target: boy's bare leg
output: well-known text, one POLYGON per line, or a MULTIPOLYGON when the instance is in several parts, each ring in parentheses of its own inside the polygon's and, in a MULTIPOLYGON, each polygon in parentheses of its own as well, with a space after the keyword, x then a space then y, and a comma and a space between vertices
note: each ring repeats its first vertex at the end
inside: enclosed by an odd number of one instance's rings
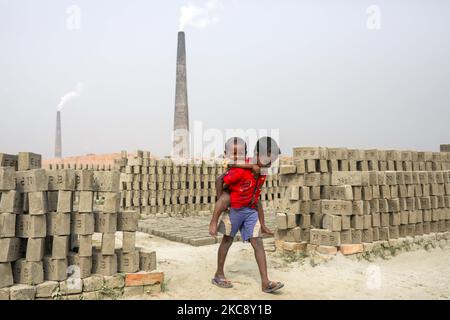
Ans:
MULTIPOLYGON (((221 214, 226 210, 227 210, 230 204, 230 196, 227 192, 223 192, 218 199, 215 205, 214 210, 213 216, 211 220, 210 227, 210 234, 214 237, 217 233, 217 228, 218 220, 221 214)), ((217 268, 215 276, 221 279, 225 279, 224 266, 227 254, 233 242, 233 238, 230 236, 224 235, 221 242, 218 250, 217 263, 217 268)))
POLYGON ((217 178, 215 183, 216 189, 216 195, 217 199, 219 199, 223 192, 223 183, 224 185, 223 179, 225 175, 224 173, 217 178))
POLYGON ((269 286, 269 282, 270 282, 268 278, 267 269, 266 257, 263 244, 263 241, 261 237, 256 237, 258 238, 252 238, 251 237, 250 242, 254 250, 256 262, 257 262, 261 278, 262 284, 262 288, 263 290, 269 286))
POLYGON ((225 235, 224 235, 218 250, 217 267, 216 274, 215 272, 215 277, 222 278, 220 279, 225 279, 224 268, 224 266, 227 254, 233 242, 233 238, 229 236, 225 235))
POLYGON ((210 224, 209 228, 209 232, 211 236, 215 237, 217 234, 217 228, 220 215, 226 210, 227 210, 230 204, 230 196, 227 192, 223 192, 216 202, 210 224))

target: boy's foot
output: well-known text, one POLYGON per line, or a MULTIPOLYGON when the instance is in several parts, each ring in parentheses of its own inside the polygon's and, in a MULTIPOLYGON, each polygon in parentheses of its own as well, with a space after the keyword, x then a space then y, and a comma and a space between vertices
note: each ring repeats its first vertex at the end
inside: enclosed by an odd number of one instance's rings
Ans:
POLYGON ((212 284, 213 284, 219 287, 224 288, 232 288, 233 286, 231 282, 232 281, 226 280, 228 279, 217 277, 215 277, 211 280, 212 284))
POLYGON ((284 284, 280 282, 275 282, 269 281, 269 283, 267 287, 263 289, 263 292, 267 293, 271 293, 276 291, 284 287, 284 284))

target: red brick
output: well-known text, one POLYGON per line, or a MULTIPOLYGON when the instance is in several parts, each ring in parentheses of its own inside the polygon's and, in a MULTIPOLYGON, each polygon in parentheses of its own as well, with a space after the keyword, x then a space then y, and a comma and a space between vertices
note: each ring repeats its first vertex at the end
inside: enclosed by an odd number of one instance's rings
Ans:
POLYGON ((337 248, 334 246, 323 246, 321 245, 316 248, 316 251, 320 253, 325 254, 335 255, 337 252, 337 248))
POLYGON ((283 250, 290 251, 304 251, 306 248, 306 242, 289 242, 285 241, 282 245, 283 250))
POLYGON ((347 255, 359 253, 363 252, 363 244, 343 244, 340 246, 340 250, 342 254, 347 255))
POLYGON ((275 239, 275 246, 277 250, 283 250, 283 248, 284 240, 275 239))
POLYGON ((132 286, 140 286, 151 285, 159 283, 162 284, 164 281, 164 273, 162 272, 141 272, 137 273, 132 273, 126 274, 125 279, 125 286, 129 287, 132 286))

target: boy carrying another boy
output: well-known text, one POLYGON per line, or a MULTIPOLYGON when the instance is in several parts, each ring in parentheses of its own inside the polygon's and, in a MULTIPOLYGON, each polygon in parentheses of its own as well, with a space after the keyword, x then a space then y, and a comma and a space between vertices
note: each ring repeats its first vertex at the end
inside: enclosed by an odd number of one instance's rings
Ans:
POLYGON ((216 237, 218 229, 224 235, 218 250, 218 262, 217 271, 211 283, 223 288, 232 288, 232 283, 225 276, 223 269, 227 253, 233 242, 234 237, 239 230, 243 241, 249 241, 254 249, 256 261, 258 265, 262 283, 262 291, 269 293, 281 289, 284 285, 279 282, 273 282, 268 279, 265 253, 262 238, 262 233, 273 234, 265 225, 263 208, 259 199, 261 188, 267 176, 260 174, 260 168, 269 168, 278 157, 280 152, 276 141, 269 137, 262 137, 256 144, 254 152, 254 158, 250 160, 246 159, 246 146, 244 140, 237 138, 233 138, 227 141, 225 148, 226 156, 233 161, 230 169, 223 176, 219 177, 217 185, 218 198, 211 221, 209 233, 216 237), (218 227, 219 215, 229 207, 231 207, 229 214, 225 211, 218 227), (224 188, 230 193, 223 192, 224 188))

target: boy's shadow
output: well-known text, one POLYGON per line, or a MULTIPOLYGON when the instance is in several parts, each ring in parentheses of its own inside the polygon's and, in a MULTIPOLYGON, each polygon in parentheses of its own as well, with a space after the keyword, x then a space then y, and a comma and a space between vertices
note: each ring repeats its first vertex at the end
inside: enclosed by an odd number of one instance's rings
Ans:
MULTIPOLYGON (((239 275, 247 277, 251 279, 251 281, 257 283, 259 289, 261 286, 261 279, 259 273, 257 264, 254 259, 247 259, 245 258, 240 260, 236 260, 231 263, 227 263, 225 267, 226 268, 225 273, 229 275, 226 277, 233 282, 245 286, 249 285, 248 281, 243 282, 235 279, 235 276, 239 276, 239 275)), ((283 290, 286 288, 284 287, 277 291, 267 294, 278 296, 284 294, 283 290)), ((231 246, 230 251, 233 250, 231 246)), ((269 277, 270 280, 270 274, 269 277)))

